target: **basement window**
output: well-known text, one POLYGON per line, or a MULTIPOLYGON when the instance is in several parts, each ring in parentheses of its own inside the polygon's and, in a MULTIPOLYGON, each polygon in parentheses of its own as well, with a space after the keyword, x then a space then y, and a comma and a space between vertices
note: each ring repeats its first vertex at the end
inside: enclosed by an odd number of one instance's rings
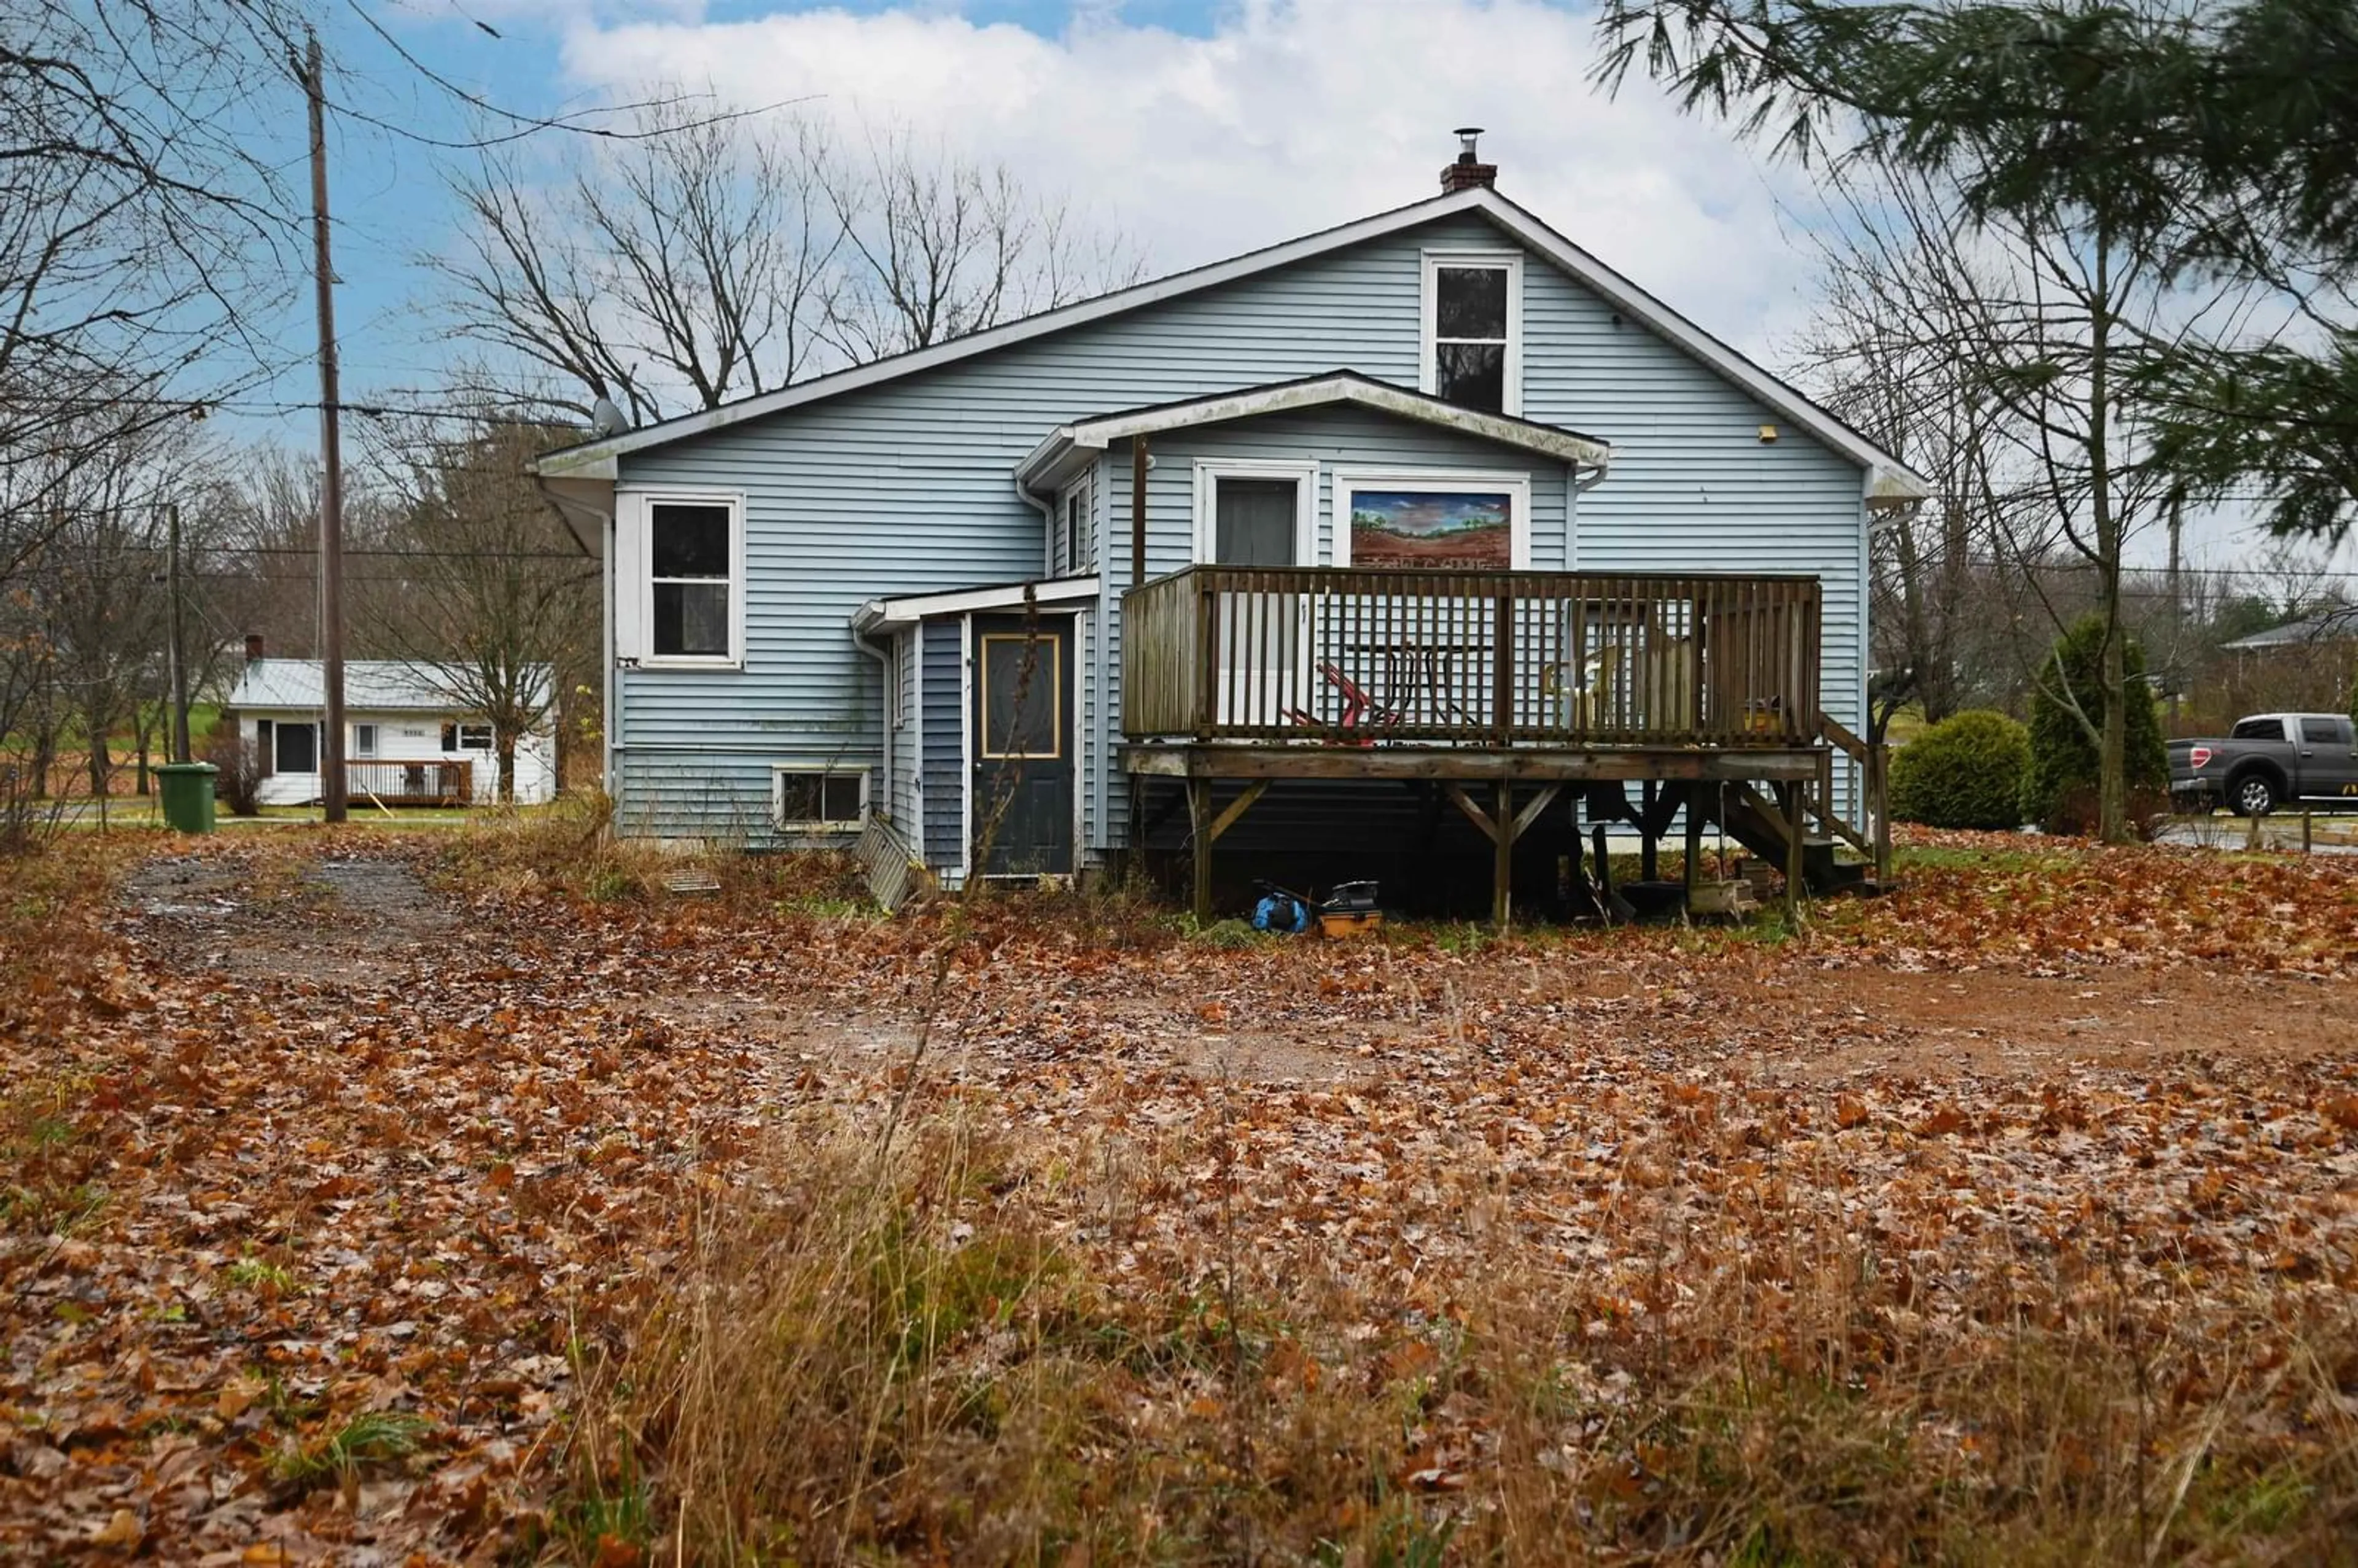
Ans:
POLYGON ((867 808, 868 770, 780 765, 773 769, 773 819, 780 829, 787 832, 838 833, 857 830, 864 822, 867 808))
POLYGON ((1522 406, 1520 255, 1510 252, 1429 252, 1424 254, 1422 297, 1422 389, 1462 407, 1520 416, 1522 406))

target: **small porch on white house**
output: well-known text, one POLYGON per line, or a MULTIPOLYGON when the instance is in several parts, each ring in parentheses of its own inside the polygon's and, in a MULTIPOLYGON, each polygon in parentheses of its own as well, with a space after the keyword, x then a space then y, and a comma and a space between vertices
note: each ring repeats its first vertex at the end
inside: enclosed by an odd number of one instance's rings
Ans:
POLYGON ((1683 818, 1687 892, 1693 893, 1704 828, 1714 823, 1784 871, 1789 899, 1862 880, 1861 870, 1836 864, 1837 841, 1880 865, 1879 759, 1820 706, 1821 585, 1811 576, 1702 574, 1649 577, 1571 572, 1197 566, 1133 588, 1123 597, 1121 763, 1140 797, 1166 779, 1179 786, 1157 805, 1132 798, 1132 844, 1181 805, 1187 810, 1195 912, 1210 914, 1214 847, 1277 780, 1387 780, 1438 790, 1478 827, 1494 850, 1492 919, 1509 920, 1516 842, 1547 812, 1581 800, 1595 827, 1596 871, 1610 897, 1602 821, 1617 817, 1639 829, 1650 874, 1660 838, 1683 818), (1226 781, 1232 795, 1216 812, 1215 788, 1226 781))

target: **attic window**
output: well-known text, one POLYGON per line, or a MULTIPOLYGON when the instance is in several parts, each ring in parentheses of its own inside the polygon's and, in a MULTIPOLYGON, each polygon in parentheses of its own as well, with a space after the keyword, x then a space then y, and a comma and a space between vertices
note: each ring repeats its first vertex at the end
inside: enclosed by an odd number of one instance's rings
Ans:
POLYGON ((1425 391, 1452 403, 1481 411, 1518 415, 1521 412, 1520 294, 1521 257, 1514 253, 1427 252, 1423 257, 1422 385, 1425 391))

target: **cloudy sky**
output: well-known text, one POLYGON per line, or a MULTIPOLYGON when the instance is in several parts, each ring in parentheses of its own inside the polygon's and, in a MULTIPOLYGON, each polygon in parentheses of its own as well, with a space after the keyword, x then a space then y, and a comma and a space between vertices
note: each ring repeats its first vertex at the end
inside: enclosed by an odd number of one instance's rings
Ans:
MULTIPOLYGON (((1611 99, 1589 82, 1595 49, 1585 7, 1532 0, 925 0, 817 5, 752 0, 403 0, 371 11, 439 73, 500 104, 538 112, 682 83, 741 106, 797 101, 792 112, 845 123, 900 123, 1008 164, 1100 225, 1127 234, 1158 274, 1281 240, 1429 195, 1455 146, 1452 127, 1478 124, 1503 190, 1715 331, 1769 356, 1806 316, 1807 256, 1781 234, 1778 194, 1805 200, 1791 173, 1770 168, 1715 125, 1680 116, 1642 80, 1611 99)), ((339 130, 340 272, 347 281, 349 371, 357 386, 426 379, 435 357, 408 303, 424 283, 412 262, 447 229, 430 149, 352 124, 339 130)), ((367 107, 431 134, 463 130, 451 105, 387 69, 349 86, 367 107)), ((361 35, 345 53, 364 72, 379 41, 361 35)))
MULTIPOLYGON (((1643 79, 1610 97, 1590 81, 1598 50, 1589 7, 1565 0, 361 0, 368 16, 447 81, 508 109, 546 114, 686 84, 739 107, 794 103, 790 112, 843 124, 900 123, 1016 168, 1032 185, 1135 243, 1152 274, 1180 269, 1424 197, 1455 148, 1452 127, 1477 124, 1504 191, 1694 319, 1774 367, 1784 363, 1811 308, 1810 188, 1797 170, 1769 163, 1714 122, 1681 115, 1643 79)), ((349 122, 335 132, 348 397, 430 384, 442 348, 420 324, 418 254, 445 244, 449 222, 430 146, 349 122)), ((397 63, 384 39, 348 17, 341 45, 352 102, 426 136, 466 135, 465 111, 397 63)), ((2206 519, 2202 552, 2227 565, 2236 528, 2206 519)))

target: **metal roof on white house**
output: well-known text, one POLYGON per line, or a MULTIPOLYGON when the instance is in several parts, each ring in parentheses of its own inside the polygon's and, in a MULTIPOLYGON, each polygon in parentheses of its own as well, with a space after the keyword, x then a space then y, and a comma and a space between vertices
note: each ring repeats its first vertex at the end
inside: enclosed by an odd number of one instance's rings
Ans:
POLYGON ((2275 626, 2221 645, 2228 651, 2260 651, 2312 643, 2358 640, 2358 606, 2342 606, 2310 616, 2275 626))
MULTIPOLYGON (((464 716, 472 706, 454 695, 472 683, 461 681, 459 667, 425 662, 378 660, 346 660, 344 669, 346 711, 406 711, 464 716)), ((271 657, 250 662, 225 698, 222 707, 240 710, 277 709, 313 711, 324 708, 323 666, 320 661, 271 657)), ((550 665, 538 665, 539 678, 545 684, 554 676, 550 665)))

